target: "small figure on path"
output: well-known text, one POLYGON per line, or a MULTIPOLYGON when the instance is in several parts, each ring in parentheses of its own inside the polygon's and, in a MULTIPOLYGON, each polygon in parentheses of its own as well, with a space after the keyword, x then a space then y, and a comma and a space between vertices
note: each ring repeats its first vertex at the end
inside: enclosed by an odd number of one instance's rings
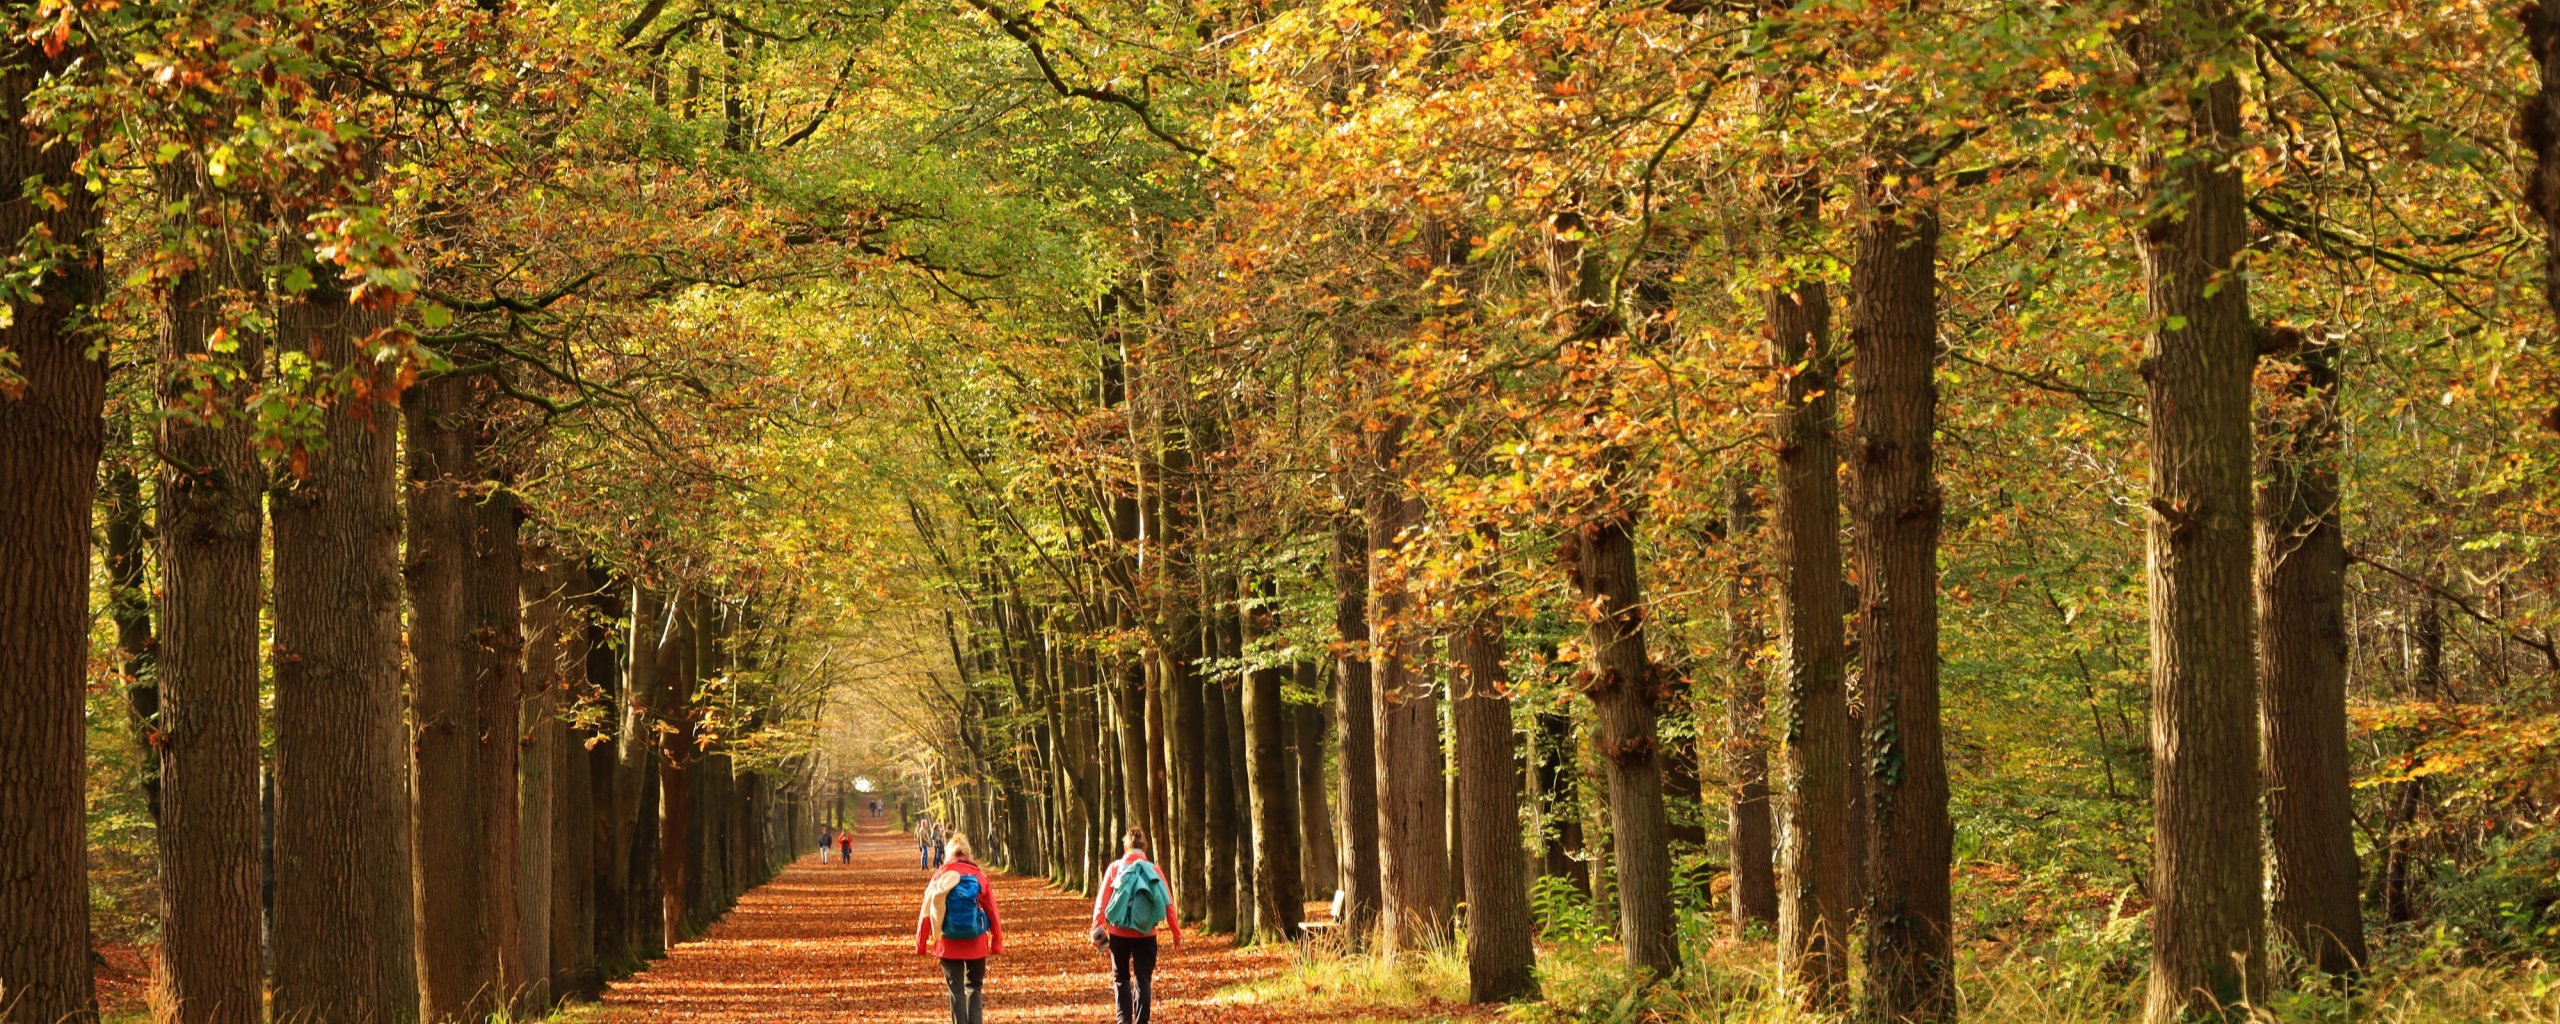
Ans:
POLYGON ((939 957, 951 999, 951 1024, 984 1024, 983 991, 987 957, 1002 954, 1003 934, 997 907, 984 872, 972 861, 967 837, 955 833, 947 839, 951 857, 926 888, 917 928, 917 954, 939 957))
POLYGON ((1117 1024, 1151 1024, 1152 979, 1159 951, 1155 931, 1158 921, 1168 928, 1177 949, 1183 944, 1176 908, 1167 882, 1148 858, 1145 831, 1133 827, 1124 836, 1125 855, 1108 867, 1093 907, 1092 934, 1096 947, 1107 951, 1112 965, 1117 1024))
POLYGON ((919 864, 920 870, 931 871, 937 864, 933 838, 934 826, 930 818, 919 818, 915 828, 915 834, 918 842, 919 864))
POLYGON ((850 865, 853 845, 853 834, 849 831, 837 833, 837 839, 841 865, 850 865))
POLYGON ((822 865, 828 863, 836 840, 836 833, 834 827, 827 825, 822 825, 819 833, 818 848, 822 865))

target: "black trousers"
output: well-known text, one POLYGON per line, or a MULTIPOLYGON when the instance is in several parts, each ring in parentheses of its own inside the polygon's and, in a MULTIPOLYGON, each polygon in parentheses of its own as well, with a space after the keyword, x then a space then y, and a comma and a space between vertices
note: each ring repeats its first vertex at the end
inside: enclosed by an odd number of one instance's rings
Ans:
POLYGON ((971 959, 967 960, 944 958, 942 962, 951 1001, 952 1024, 983 1024, 983 986, 987 965, 985 959, 971 959))
POLYGON ((1158 940, 1153 936, 1132 938, 1113 935, 1106 938, 1113 967, 1113 978, 1118 1024, 1151 1024, 1152 979, 1158 956, 1158 940))

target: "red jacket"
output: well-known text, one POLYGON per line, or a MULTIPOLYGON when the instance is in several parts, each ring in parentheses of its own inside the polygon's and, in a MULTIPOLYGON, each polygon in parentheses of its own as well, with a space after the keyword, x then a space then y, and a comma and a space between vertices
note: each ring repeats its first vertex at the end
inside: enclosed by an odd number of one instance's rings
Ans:
MULTIPOLYGON (((1142 853, 1132 851, 1123 858, 1110 864, 1094 904, 1091 927, 1104 930, 1107 934, 1125 938, 1140 938, 1154 935, 1153 930, 1135 931, 1109 924, 1105 918, 1105 913, 1114 895, 1117 881, 1124 866, 1146 859, 1142 853)), ((1178 945, 1181 939, 1178 911, 1173 900, 1168 879, 1165 923, 1178 945)))
POLYGON ((944 864, 942 869, 976 877, 980 880, 979 902, 988 919, 988 930, 976 938, 961 940, 944 938, 936 927, 929 907, 921 908, 917 928, 916 954, 956 960, 978 960, 1003 953, 1002 927, 992 887, 983 871, 971 861, 955 858, 944 864))

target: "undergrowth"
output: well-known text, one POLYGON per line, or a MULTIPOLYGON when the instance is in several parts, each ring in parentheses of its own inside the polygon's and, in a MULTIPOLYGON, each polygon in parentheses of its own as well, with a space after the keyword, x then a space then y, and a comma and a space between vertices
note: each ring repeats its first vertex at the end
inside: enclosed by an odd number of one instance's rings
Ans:
MULTIPOLYGON (((1458 943, 1394 958, 1320 951, 1280 975, 1228 990, 1236 1001, 1391 1014, 1380 1020, 1417 1021, 1478 1018, 1489 1011, 1516 1024, 1835 1024, 1847 1016, 1805 1012, 1779 986, 1775 945, 1765 933, 1737 939, 1724 934, 1721 921, 1698 914, 1683 923, 1684 964, 1677 977, 1655 983, 1624 966, 1600 916, 1568 887, 1541 887, 1532 900, 1540 920, 1538 999, 1493 1011, 1464 1009, 1466 969, 1458 943)), ((2279 964, 2278 976, 2298 979, 2297 987, 2276 992, 2257 1011, 2257 1020, 2276 1024, 2560 1024, 2560 967, 2536 955, 2493 961, 2446 928, 2431 932, 2381 935, 2373 968, 2353 991, 2342 990, 2279 964)), ((2147 918, 2118 903, 2093 911, 2056 916, 2043 931, 1996 941, 1975 934, 1957 954, 1962 1019, 1970 1024, 2128 1024, 2139 1019, 2148 954, 2147 918)))

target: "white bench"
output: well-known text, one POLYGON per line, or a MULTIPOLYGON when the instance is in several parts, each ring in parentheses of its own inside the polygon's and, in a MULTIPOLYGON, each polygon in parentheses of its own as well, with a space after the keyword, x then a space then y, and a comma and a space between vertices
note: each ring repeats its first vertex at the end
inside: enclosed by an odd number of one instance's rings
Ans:
POLYGON ((1296 943, 1298 954, 1303 958, 1311 953, 1318 938, 1339 935, 1347 897, 1347 892, 1338 888, 1333 895, 1327 920, 1302 922, 1296 943))

